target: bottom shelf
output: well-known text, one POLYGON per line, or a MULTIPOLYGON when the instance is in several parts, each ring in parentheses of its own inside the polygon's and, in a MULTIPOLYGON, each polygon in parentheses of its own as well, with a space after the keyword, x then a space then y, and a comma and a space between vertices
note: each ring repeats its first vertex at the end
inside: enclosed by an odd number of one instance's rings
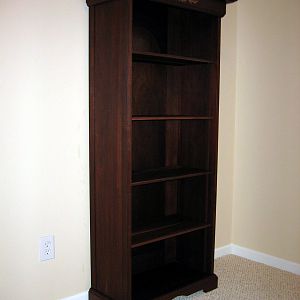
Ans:
POLYGON ((134 300, 167 299, 181 291, 184 296, 202 289, 210 290, 216 287, 217 283, 217 277, 213 275, 204 274, 200 271, 188 267, 183 264, 175 262, 176 263, 171 263, 159 268, 135 275, 133 278, 133 284, 132 288, 134 300))
MULTIPOLYGON (((213 273, 213 261, 212 228, 209 227, 189 232, 178 231, 167 227, 157 231, 162 231, 171 230, 173 234, 168 234, 160 235, 163 239, 147 241, 144 245, 140 245, 132 248, 132 299, 137 300, 163 300, 172 299, 177 296, 182 295, 188 295, 200 290, 208 291, 217 287, 217 278, 213 273)), ((151 234, 152 232, 145 231, 137 235, 151 234)), ((193 228, 189 226, 189 231, 193 228)), ((179 226, 175 223, 174 227, 179 226)), ((180 227, 183 224, 179 223, 180 227)))

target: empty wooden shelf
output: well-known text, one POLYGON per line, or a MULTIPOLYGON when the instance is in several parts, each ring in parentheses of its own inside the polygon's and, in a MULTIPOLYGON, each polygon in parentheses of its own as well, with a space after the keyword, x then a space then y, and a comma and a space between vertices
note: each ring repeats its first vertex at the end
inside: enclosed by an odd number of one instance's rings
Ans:
POLYGON ((134 248, 149 244, 170 238, 176 237, 188 233, 204 229, 211 226, 207 224, 200 224, 194 221, 186 220, 182 220, 176 223, 152 228, 152 230, 146 230, 139 232, 133 233, 132 242, 132 248, 134 248))
POLYGON ((195 58, 172 55, 149 52, 133 52, 133 61, 146 62, 150 62, 171 65, 180 65, 199 64, 212 63, 214 62, 209 60, 203 59, 195 58))
POLYGON ((181 179, 195 177, 210 174, 210 172, 192 168, 186 168, 178 167, 170 168, 166 168, 154 169, 138 172, 133 173, 132 180, 132 185, 135 186, 149 184, 159 182, 176 180, 177 179, 181 179))
POLYGON ((171 120, 210 120, 214 118, 208 116, 186 115, 163 115, 165 116, 159 115, 161 116, 133 116, 132 119, 134 121, 151 121, 158 120, 156 121, 171 120))
POLYGON ((87 0, 90 10, 90 170, 91 254, 91 288, 89 294, 89 300, 130 300, 171 299, 180 295, 188 295, 199 290, 209 291, 217 287, 217 277, 214 273, 214 251, 217 163, 220 32, 221 20, 226 11, 227 0, 87 0))
POLYGON ((172 263, 166 264, 161 267, 144 272, 133 277, 133 299, 142 299, 147 300, 160 298, 171 299, 175 297, 179 294, 193 293, 198 290, 207 288, 211 290, 210 281, 216 281, 217 279, 214 274, 206 274, 183 263, 172 263), (187 290, 186 286, 190 287, 187 290))

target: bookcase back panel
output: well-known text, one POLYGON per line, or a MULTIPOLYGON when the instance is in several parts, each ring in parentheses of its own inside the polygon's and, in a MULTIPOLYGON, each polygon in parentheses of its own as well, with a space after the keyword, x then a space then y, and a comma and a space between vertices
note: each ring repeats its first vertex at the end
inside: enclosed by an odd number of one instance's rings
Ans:
POLYGON ((148 116, 155 115, 187 115, 210 116, 210 99, 212 95, 208 88, 211 79, 213 67, 208 64, 177 66, 171 66, 159 64, 135 62, 133 65, 133 88, 132 105, 133 115, 137 116, 142 115, 148 116))
POLYGON ((209 171, 209 149, 208 140, 210 121, 200 121, 156 121, 134 122, 132 130, 132 137, 133 141, 132 148, 132 154, 133 172, 137 172, 149 169, 156 169, 168 167, 182 167, 195 168, 209 171))
POLYGON ((206 246, 206 231, 198 231, 186 235, 170 239, 145 246, 133 250, 132 256, 133 290, 133 299, 153 299, 158 296, 165 294, 171 291, 185 286, 201 279, 208 274, 207 264, 205 260, 206 254, 204 250, 206 246))
POLYGON ((166 152, 165 143, 165 122, 142 122, 140 123, 133 123, 132 132, 132 168, 133 172, 137 171, 141 171, 147 169, 155 169, 160 168, 165 166, 165 156, 166 152))
POLYGON ((150 228, 174 226, 174 224, 187 221, 202 224, 207 224, 206 214, 207 216, 207 176, 198 177, 181 180, 170 181, 146 185, 137 186, 133 188, 132 195, 132 230, 135 232, 146 230, 152 230, 150 228))

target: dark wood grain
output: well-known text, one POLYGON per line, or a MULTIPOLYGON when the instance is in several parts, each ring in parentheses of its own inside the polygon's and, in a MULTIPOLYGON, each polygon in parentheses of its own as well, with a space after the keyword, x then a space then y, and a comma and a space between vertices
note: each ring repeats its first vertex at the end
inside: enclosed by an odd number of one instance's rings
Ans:
POLYGON ((134 117, 141 116, 145 117, 178 115, 179 116, 198 116, 208 118, 213 117, 209 114, 210 106, 209 98, 211 93, 207 88, 210 84, 210 77, 213 69, 213 65, 196 65, 174 66, 159 64, 134 62, 133 67, 133 113, 134 117))
MULTIPOLYGON (((112 0, 87 0, 88 7, 89 6, 91 6, 101 4, 104 2, 110 1, 114 1, 112 0)), ((211 11, 207 11, 208 9, 204 7, 206 6, 208 2, 206 4, 201 6, 198 3, 198 9, 201 11, 210 13, 209 12, 211 11), (202 11, 201 9, 202 6, 202 11)), ((216 5, 212 6, 214 7, 213 12, 214 10, 216 14, 219 15, 220 11, 223 11, 219 8, 220 9, 216 9, 217 6, 216 5)), ((238 1, 236 0, 225 0, 226 3, 232 3, 238 1)), ((170 0, 169 2, 175 2, 174 6, 175 5, 177 5, 176 2, 180 2, 181 1, 180 0, 170 0)), ((154 1, 158 1, 162 2, 165 0, 151 0, 154 1)), ((188 6, 183 6, 190 8, 190 6, 186 5, 188 6)), ((183 4, 185 1, 186 0, 182 0, 183 4)), ((205 0, 208 1, 212 1, 210 0, 205 0)), ((167 3, 167 1, 165 2, 166 3, 167 3)), ((202 1, 204 0, 200 0, 202 1)), ((217 0, 213 0, 215 1, 217 0)), ((211 3, 210 5, 212 5, 211 3)))
POLYGON ((95 7, 91 10, 92 16, 91 33, 93 37, 93 48, 90 67, 91 71, 91 133, 92 137, 91 180, 92 225, 92 259, 93 269, 96 274, 92 283, 92 288, 113 299, 130 299, 130 276, 123 276, 123 274, 130 274, 131 265, 130 244, 130 202, 131 162, 130 158, 131 106, 131 26, 131 6, 130 1, 111 1, 95 7))
MULTIPOLYGON (((216 208, 217 186, 217 174, 218 152, 218 143, 219 121, 219 94, 220 72, 220 51, 221 29, 221 19, 219 19, 217 26, 217 33, 215 36, 217 43, 217 55, 219 63, 215 65, 212 69, 209 88, 210 92, 210 101, 212 105, 210 107, 210 111, 211 115, 215 117, 215 121, 209 123, 210 130, 209 149, 210 154, 209 159, 209 163, 213 172, 209 178, 208 187, 208 201, 206 211, 207 209, 207 216, 210 223, 213 224, 213 228, 215 228, 216 218, 216 208)), ((214 269, 214 260, 215 238, 215 230, 211 230, 211 231, 207 233, 207 244, 206 251, 205 255, 209 270, 212 273, 214 269)))
POLYGON ((222 0, 201 0, 194 4, 189 1, 185 0, 149 0, 152 1, 167 4, 173 6, 184 8, 201 12, 206 13, 220 17, 224 16, 226 12, 226 2, 222 0))
POLYGON ((159 63, 167 65, 181 65, 198 64, 209 63, 213 63, 215 62, 205 59, 193 58, 181 56, 164 54, 160 54, 151 52, 137 52, 137 51, 133 53, 133 61, 140 62, 146 62, 159 63))
POLYGON ((203 278, 182 288, 178 288, 171 292, 162 296, 156 297, 155 300, 169 300, 173 299, 178 295, 182 295, 187 296, 192 294, 198 291, 203 290, 204 292, 208 292, 213 290, 217 288, 218 284, 218 279, 216 275, 214 274, 210 274, 212 275, 203 276, 203 278))
POLYGON ((173 216, 164 216, 157 220, 158 221, 153 221, 149 224, 150 223, 144 223, 132 229, 132 236, 138 235, 163 229, 177 225, 183 222, 184 220, 181 216, 175 215, 171 215, 173 216))
POLYGON ((174 263, 137 275, 132 279, 136 283, 138 288, 134 288, 133 299, 139 299, 148 300, 152 299, 159 300, 170 300, 179 295, 187 296, 202 289, 208 291, 217 287, 217 277, 214 275, 206 275, 194 269, 188 268, 179 263, 174 263))
POLYGON ((155 183, 160 182, 175 180, 195 177, 202 176, 210 174, 210 172, 199 169, 193 168, 175 167, 171 168, 170 166, 165 168, 153 169, 133 173, 132 180, 132 186, 135 186, 155 183))
POLYGON ((95 179, 96 181, 95 172, 95 120, 94 116, 95 106, 95 90, 95 78, 94 74, 95 58, 95 10, 92 6, 89 11, 89 61, 90 65, 89 72, 89 108, 90 106, 89 115, 89 123, 90 127, 89 132, 89 142, 90 164, 90 217, 91 255, 91 281, 92 287, 97 287, 97 275, 96 258, 97 254, 96 247, 96 228, 95 224, 96 218, 95 191, 95 179))
POLYGON ((207 224, 198 224, 197 222, 193 222, 189 220, 182 220, 181 222, 177 222, 168 226, 161 226, 147 231, 134 233, 132 237, 132 248, 140 247, 141 246, 175 237, 196 231, 208 228, 211 225, 207 224))
MULTIPOLYGON (((141 56, 144 52, 143 59, 154 60, 158 62, 164 60, 171 64, 173 59, 174 63, 211 63, 216 61, 216 41, 214 37, 216 34, 216 28, 215 26, 217 17, 191 10, 180 9, 172 6, 167 6, 157 2, 140 0, 135 2, 133 18, 133 51, 141 56), (162 54, 160 58, 159 54, 162 54)), ((168 2, 176 3, 176 1, 170 1, 168 2)))
POLYGON ((105 2, 112 1, 114 0, 87 0, 86 3, 87 1, 87 5, 91 7, 92 6, 98 5, 103 3, 105 2))
POLYGON ((89 291, 89 300, 112 300, 112 298, 109 298, 109 297, 102 294, 96 290, 92 288, 89 291))
POLYGON ((132 119, 134 121, 153 121, 158 120, 156 121, 177 120, 210 120, 214 119, 212 117, 204 116, 194 116, 176 115, 167 115, 163 116, 133 116, 132 119))
POLYGON ((209 291, 217 287, 217 278, 214 274, 214 260, 217 176, 220 36, 221 17, 225 14, 226 4, 235 0, 200 0, 195 2, 186 0, 87 0, 90 10, 90 160, 91 270, 92 276, 89 300, 130 300, 171 299, 179 295, 188 295, 199 290, 209 291))

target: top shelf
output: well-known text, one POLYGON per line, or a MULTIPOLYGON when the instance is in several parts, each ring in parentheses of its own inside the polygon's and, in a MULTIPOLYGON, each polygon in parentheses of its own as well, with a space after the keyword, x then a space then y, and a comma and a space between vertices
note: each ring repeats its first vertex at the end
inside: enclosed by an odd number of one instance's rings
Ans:
POLYGON ((165 54, 150 52, 142 52, 134 51, 132 55, 133 61, 138 62, 153 63, 179 66, 197 64, 211 64, 215 63, 214 61, 203 59, 188 57, 173 55, 165 54))

